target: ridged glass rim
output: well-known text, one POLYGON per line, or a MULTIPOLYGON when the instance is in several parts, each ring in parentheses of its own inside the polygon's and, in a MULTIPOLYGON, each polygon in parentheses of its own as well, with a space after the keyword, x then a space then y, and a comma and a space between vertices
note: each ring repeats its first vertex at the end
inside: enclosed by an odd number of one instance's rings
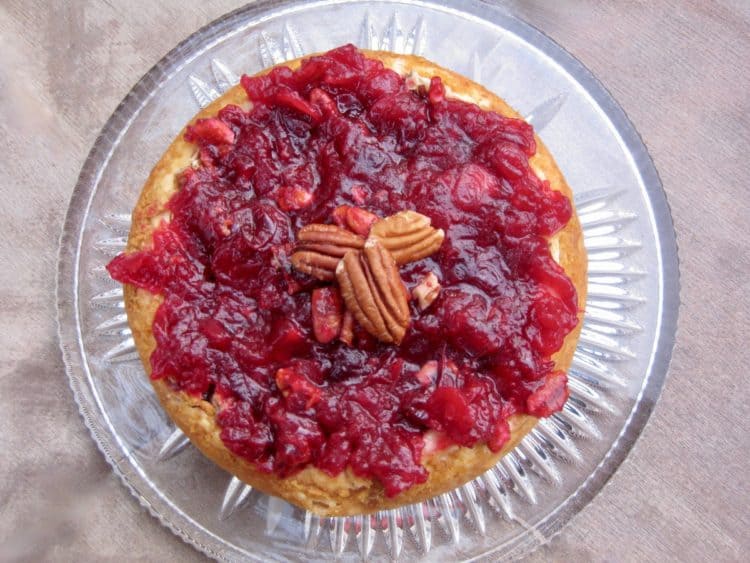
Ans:
MULTIPOLYGON (((183 40, 142 77, 119 104, 100 132, 83 166, 70 201, 60 240, 56 286, 58 334, 67 375, 82 417, 94 440, 121 481, 150 513, 182 539, 211 557, 222 558, 222 553, 209 545, 221 539, 193 523, 148 481, 138 465, 131 460, 91 387, 91 373, 84 359, 79 307, 78 279, 84 222, 103 171, 121 136, 149 98, 180 69, 229 34, 237 33, 260 20, 279 16, 301 5, 312 8, 319 5, 350 4, 353 0, 286 2, 263 0, 224 15, 183 40)), ((431 9, 486 20, 509 30, 549 56, 583 87, 604 114, 633 160, 648 198, 651 214, 650 220, 657 238, 656 248, 661 276, 658 303, 658 326, 649 368, 634 406, 617 437, 600 463, 570 496, 535 525, 536 534, 524 534, 516 538, 508 552, 513 558, 528 553, 539 545, 553 536, 600 491, 628 455, 651 415, 665 380, 675 340, 679 305, 679 269, 677 244, 668 203, 657 171, 640 136, 623 110, 608 91, 586 67, 541 31, 498 7, 474 0, 458 0, 449 7, 421 0, 411 4, 431 9)), ((498 546, 474 558, 489 556, 502 546, 498 546)))

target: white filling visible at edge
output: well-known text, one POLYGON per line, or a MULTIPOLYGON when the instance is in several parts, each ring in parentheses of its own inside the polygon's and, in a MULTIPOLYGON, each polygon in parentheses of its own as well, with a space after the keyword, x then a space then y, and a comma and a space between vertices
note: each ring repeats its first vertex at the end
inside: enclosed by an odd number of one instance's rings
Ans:
POLYGON ((171 221, 171 212, 167 211, 164 211, 156 215, 151 218, 151 225, 154 227, 158 227, 163 221, 167 222, 167 223, 171 221))
MULTIPOLYGON (((487 100, 481 98, 477 99, 467 94, 455 91, 449 87, 445 86, 447 98, 448 97, 481 106, 487 106, 487 100)), ((430 78, 420 75, 417 71, 412 71, 408 77, 414 83, 415 87, 423 86, 428 89, 430 83, 430 78)), ((398 65, 394 66, 394 70, 402 74, 401 68, 396 68, 401 66, 400 61, 398 65)))

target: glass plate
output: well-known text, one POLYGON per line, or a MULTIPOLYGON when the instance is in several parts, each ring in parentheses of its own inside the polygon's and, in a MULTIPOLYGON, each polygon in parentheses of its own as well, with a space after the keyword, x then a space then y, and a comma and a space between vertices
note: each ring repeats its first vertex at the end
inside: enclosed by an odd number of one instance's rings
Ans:
POLYGON ((182 538, 216 559, 308 560, 378 558, 461 560, 490 555, 494 558, 521 556, 547 540, 597 493, 626 456, 651 413, 665 378, 674 338, 678 305, 678 262, 672 222, 658 175, 642 141, 617 103, 579 62, 537 30, 496 8, 475 1, 459 1, 449 7, 423 2, 367 2, 326 1, 282 5, 265 1, 238 10, 205 27, 176 47, 137 83, 106 124, 85 163, 71 201, 61 242, 58 282, 59 333, 68 375, 86 425, 114 470, 144 506, 182 538), (590 264, 585 322, 570 374, 571 397, 562 412, 540 423, 518 448, 486 474, 463 487, 422 504, 365 517, 321 519, 277 499, 253 491, 202 457, 164 415, 138 361, 123 306, 121 287, 107 277, 104 265, 124 247, 129 227, 129 213, 152 166, 184 124, 197 110, 238 80, 239 76, 300 55, 326 50, 349 41, 364 47, 419 54, 468 76, 501 95, 530 120, 553 153, 572 188, 583 226, 590 264))

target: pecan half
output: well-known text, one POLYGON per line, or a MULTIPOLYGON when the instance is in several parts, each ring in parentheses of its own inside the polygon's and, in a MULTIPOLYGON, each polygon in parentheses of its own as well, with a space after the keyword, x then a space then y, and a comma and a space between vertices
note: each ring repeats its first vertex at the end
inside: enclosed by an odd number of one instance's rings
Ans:
POLYGON ((370 237, 379 240, 383 246, 392 254, 397 264, 404 264, 422 259, 436 252, 440 247, 444 239, 445 234, 442 229, 436 229, 431 226, 431 218, 413 211, 405 210, 375 222, 370 231, 370 237))
POLYGON ((409 325, 408 294, 399 274, 397 266, 393 258, 378 240, 369 239, 361 251, 348 251, 337 267, 336 275, 345 304, 356 320, 371 334, 383 342, 399 344, 402 340, 409 325))
POLYGON ((348 250, 364 248, 364 238, 336 225, 311 224, 302 228, 298 234, 298 241, 295 252, 291 255, 291 262, 294 268, 325 282, 335 279, 336 266, 348 250))

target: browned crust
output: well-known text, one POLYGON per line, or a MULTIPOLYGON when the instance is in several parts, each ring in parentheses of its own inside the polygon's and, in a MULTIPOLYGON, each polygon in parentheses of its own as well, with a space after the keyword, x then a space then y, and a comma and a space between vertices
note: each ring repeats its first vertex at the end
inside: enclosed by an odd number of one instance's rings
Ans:
MULTIPOLYGON (((368 513, 421 501, 450 490, 483 473, 517 445, 536 424, 537 419, 527 415, 516 415, 510 419, 511 437, 501 452, 493 453, 483 444, 470 448, 453 446, 433 454, 423 462, 430 475, 425 483, 416 485, 392 498, 385 497, 382 486, 371 480, 355 476, 349 468, 334 478, 311 466, 290 477, 284 479, 257 471, 252 464, 232 454, 220 440, 220 429, 215 420, 215 407, 210 403, 174 390, 162 379, 151 382, 159 398, 171 418, 206 456, 223 468, 259 490, 280 497, 320 515, 346 515, 368 513)), ((127 250, 134 251, 149 247, 154 228, 166 217, 165 205, 176 190, 176 174, 191 164, 196 148, 184 140, 183 129, 155 167, 144 186, 134 212, 127 250)), ((441 76, 448 94, 470 99, 482 107, 508 116, 519 117, 518 113, 500 98, 474 82, 419 57, 381 52, 366 52, 367 56, 381 60, 387 66, 405 75, 414 72, 423 77, 441 76)), ((575 214, 570 222, 550 240, 550 245, 559 244, 559 262, 576 287, 579 301, 579 326, 567 336, 562 347, 553 357, 558 369, 568 370, 579 335, 586 295, 586 278, 587 262, 579 220, 575 214)), ((136 344, 147 373, 151 372, 150 357, 156 345, 151 326, 161 298, 129 284, 125 289, 126 310, 136 344)), ((547 148, 537 136, 537 153, 530 159, 534 170, 548 179, 553 189, 559 190, 572 200, 572 193, 547 148)), ((241 86, 237 85, 201 111, 191 121, 215 115, 221 107, 231 103, 247 107, 249 103, 241 86)), ((283 64, 297 69, 301 58, 283 64)))

